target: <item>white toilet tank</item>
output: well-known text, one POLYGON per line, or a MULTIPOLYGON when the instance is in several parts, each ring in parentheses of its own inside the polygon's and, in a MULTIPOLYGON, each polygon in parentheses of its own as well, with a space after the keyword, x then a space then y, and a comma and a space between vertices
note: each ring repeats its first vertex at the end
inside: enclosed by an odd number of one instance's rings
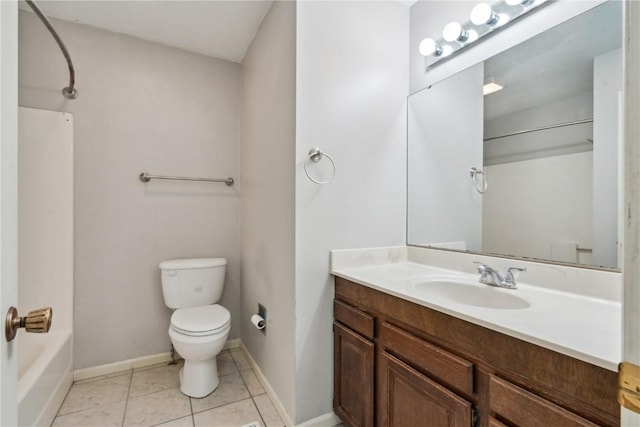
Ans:
POLYGON ((223 258, 193 258, 187 259, 166 260, 160 263, 162 288, 165 303, 169 308, 176 309, 194 307, 215 304, 220 300, 223 290, 227 260, 223 258))

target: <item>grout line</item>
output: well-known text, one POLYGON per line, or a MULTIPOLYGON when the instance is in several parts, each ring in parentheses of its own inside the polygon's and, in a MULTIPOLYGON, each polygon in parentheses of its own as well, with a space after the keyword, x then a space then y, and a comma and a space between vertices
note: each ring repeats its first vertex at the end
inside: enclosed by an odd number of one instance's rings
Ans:
POLYGON ((133 367, 130 371, 129 384, 126 397, 124 410, 123 412, 121 426, 124 426, 124 424, 128 407, 130 393, 131 389, 133 373, 133 367))
POLYGON ((195 427, 195 420, 193 408, 193 402, 191 397, 189 397, 189 398, 191 413, 192 427, 195 427))
MULTIPOLYGON (((62 403, 58 409, 54 418, 54 420, 60 416, 60 411, 62 408, 64 404, 64 403, 69 395, 70 392, 73 387, 74 383, 72 383, 72 385, 67 392, 64 399, 62 403)), ((53 422, 52 423, 53 425, 53 422)))
POLYGON ((275 408, 283 424, 288 427, 295 426, 295 424, 291 419, 284 406, 272 387, 264 374, 244 344, 240 341, 240 348, 252 369, 251 369, 258 379, 275 408))
POLYGON ((251 399, 251 396, 247 397, 244 397, 237 400, 232 401, 213 407, 205 409, 198 411, 192 413, 194 414, 198 414, 216 409, 222 408, 226 406, 240 402, 246 400, 251 399))
MULTIPOLYGON (((232 355, 232 359, 238 368, 240 376, 246 388, 252 402, 258 413, 263 426, 266 427, 266 423, 262 414, 255 400, 256 395, 255 397, 249 389, 247 382, 241 374, 241 372, 235 360, 232 355)), ((257 377, 251 368, 244 370, 251 370, 251 371, 257 379, 257 377)))
POLYGON ((267 425, 261 412, 253 396, 252 395, 251 399, 258 413, 263 426, 266 427, 267 427, 267 425))

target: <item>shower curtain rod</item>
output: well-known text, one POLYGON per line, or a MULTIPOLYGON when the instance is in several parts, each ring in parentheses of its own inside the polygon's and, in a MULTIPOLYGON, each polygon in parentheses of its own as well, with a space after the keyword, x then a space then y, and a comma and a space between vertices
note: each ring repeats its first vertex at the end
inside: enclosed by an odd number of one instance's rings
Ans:
POLYGON ((62 89, 62 93, 65 98, 72 100, 78 98, 78 91, 74 88, 75 82, 75 71, 69 52, 61 39, 49 21, 36 4, 31 0, 25 0, 25 1, 39 18, 47 28, 55 40, 62 52, 66 60, 69 71, 69 86, 62 89))
POLYGON ((483 140, 484 142, 491 141, 497 139, 529 133, 557 128, 570 126, 575 125, 588 123, 592 123, 594 119, 586 119, 570 122, 553 125, 514 132, 494 137, 488 138, 483 140))

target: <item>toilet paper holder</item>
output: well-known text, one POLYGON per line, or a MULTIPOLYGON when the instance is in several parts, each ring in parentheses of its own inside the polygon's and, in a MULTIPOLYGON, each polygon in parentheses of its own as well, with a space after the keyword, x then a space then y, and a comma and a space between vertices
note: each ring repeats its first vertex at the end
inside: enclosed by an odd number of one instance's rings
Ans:
POLYGON ((267 323, 266 318, 266 308, 262 305, 258 303, 258 313, 252 315, 250 320, 253 325, 264 335, 266 335, 266 329, 267 323))

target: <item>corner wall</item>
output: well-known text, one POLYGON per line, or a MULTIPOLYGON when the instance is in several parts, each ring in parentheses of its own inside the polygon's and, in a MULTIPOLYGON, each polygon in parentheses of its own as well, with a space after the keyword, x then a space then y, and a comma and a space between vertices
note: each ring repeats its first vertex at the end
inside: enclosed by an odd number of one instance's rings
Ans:
MULTIPOLYGON (((345 2, 298 2, 297 25, 297 115, 295 172, 296 242, 295 308, 296 316, 296 409, 294 421, 298 423, 331 412, 333 391, 333 355, 332 322, 333 279, 329 274, 329 253, 330 249, 400 245, 405 244, 406 178, 406 97, 408 93, 408 76, 409 8, 399 2, 387 1, 345 2), (311 147, 319 147, 334 158, 337 168, 335 179, 327 185, 314 184, 304 175, 303 164, 311 147)), ((323 179, 327 178, 327 164, 324 160, 309 167, 310 172, 323 179)))
POLYGON ((60 20, 53 20, 53 24, 67 45, 76 67, 79 98, 74 101, 65 100, 59 90, 68 83, 67 67, 59 49, 46 29, 33 13, 20 11, 19 34, 19 104, 28 107, 71 112, 74 116, 74 199, 75 295, 74 368, 78 369, 170 351, 168 331, 170 312, 163 302, 158 265, 164 259, 212 256, 228 258, 227 276, 222 303, 232 314, 230 339, 239 336, 240 308, 237 187, 209 183, 158 181, 142 184, 137 177, 143 171, 156 174, 225 177, 238 177, 240 65, 211 58, 139 39, 60 20))
POLYGON ((296 44, 296 2, 276 1, 272 5, 246 55, 242 67, 242 80, 241 201, 240 225, 241 239, 242 316, 240 323, 242 340, 266 377, 290 416, 295 415, 295 361, 294 357, 295 293, 294 265, 295 261, 295 197, 294 164, 295 160, 296 44), (267 308, 267 334, 263 335, 249 323, 250 316, 257 311, 258 302, 267 308))

